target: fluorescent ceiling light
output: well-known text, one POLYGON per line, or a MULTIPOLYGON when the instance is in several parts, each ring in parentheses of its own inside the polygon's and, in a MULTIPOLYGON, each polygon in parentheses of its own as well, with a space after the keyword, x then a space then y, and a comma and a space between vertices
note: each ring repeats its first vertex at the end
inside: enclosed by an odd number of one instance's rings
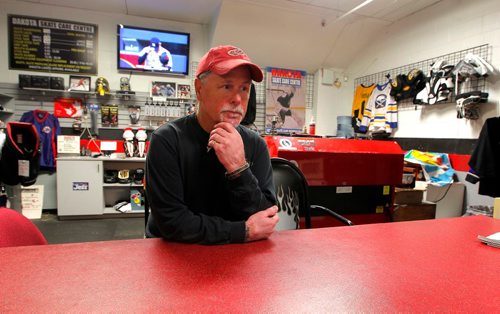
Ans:
POLYGON ((341 16, 337 19, 335 20, 337 21, 343 18, 344 18, 349 15, 365 6, 372 2, 374 0, 367 0, 352 9, 341 16))

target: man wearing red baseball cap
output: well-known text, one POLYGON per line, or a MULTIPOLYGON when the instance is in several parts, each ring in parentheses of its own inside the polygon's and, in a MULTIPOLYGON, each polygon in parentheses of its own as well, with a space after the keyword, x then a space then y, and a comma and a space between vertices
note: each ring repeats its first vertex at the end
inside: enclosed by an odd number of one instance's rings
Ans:
POLYGON ((259 82, 264 78, 260 68, 252 62, 242 49, 232 46, 219 46, 209 50, 200 60, 196 74, 195 85, 198 107, 195 113, 164 125, 153 132, 147 157, 146 168, 147 196, 152 209, 146 229, 146 237, 162 237, 168 240, 193 243, 215 244, 247 242, 268 238, 273 232, 278 220, 276 201, 269 154, 264 140, 255 132, 239 125, 247 110, 251 80, 259 82))
POLYGON ((240 66, 245 65, 247 66, 251 74, 252 80, 260 83, 263 79, 263 74, 260 68, 252 62, 242 49, 232 46, 219 46, 209 50, 200 60, 196 73, 197 78, 202 74, 208 71, 210 71, 219 75, 224 75, 233 69, 240 66))

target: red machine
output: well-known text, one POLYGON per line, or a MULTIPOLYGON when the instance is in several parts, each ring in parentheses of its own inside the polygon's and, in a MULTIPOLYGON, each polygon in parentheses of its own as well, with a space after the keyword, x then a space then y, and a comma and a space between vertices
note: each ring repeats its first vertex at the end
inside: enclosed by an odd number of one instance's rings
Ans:
MULTIPOLYGON (((265 139, 269 149, 271 157, 279 157, 296 161, 308 181, 309 189, 310 203, 325 206, 340 213, 350 219, 356 224, 383 222, 390 221, 390 212, 393 208, 394 188, 402 183, 404 153, 399 144, 393 141, 363 140, 305 137, 266 136, 265 139)), ((313 218, 313 226, 331 224, 323 218, 313 218)))

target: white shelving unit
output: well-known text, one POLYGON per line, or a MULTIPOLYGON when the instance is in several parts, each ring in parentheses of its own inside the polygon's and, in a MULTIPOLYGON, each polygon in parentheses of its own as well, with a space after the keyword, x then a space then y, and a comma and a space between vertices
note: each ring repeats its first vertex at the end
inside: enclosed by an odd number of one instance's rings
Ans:
POLYGON ((12 104, 13 97, 9 96, 5 94, 0 94, 0 105, 2 109, 0 111, 0 120, 6 122, 11 115, 14 114, 15 111, 12 104))
POLYGON ((106 170, 117 170, 126 169, 131 170, 145 167, 145 158, 120 158, 100 157, 96 158, 88 157, 62 157, 57 159, 57 199, 58 217, 65 218, 86 216, 129 215, 143 215, 144 211, 133 211, 125 214, 115 210, 112 206, 121 201, 126 200, 130 200, 130 195, 131 189, 143 189, 142 184, 128 183, 124 184, 118 183, 104 183, 103 177, 106 170))

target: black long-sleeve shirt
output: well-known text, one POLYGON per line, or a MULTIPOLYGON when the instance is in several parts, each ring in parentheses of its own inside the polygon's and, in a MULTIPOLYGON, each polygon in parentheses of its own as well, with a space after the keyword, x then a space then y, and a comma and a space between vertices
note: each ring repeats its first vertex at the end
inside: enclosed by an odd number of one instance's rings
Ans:
POLYGON ((251 167, 234 180, 228 180, 225 175, 225 169, 218 159, 213 149, 207 153, 208 133, 203 130, 196 119, 197 115, 193 114, 160 127, 152 133, 146 164, 146 191, 151 210, 146 232, 148 236, 159 237, 180 242, 215 244, 244 242, 245 236, 245 220, 255 212, 266 209, 276 203, 269 152, 264 141, 257 133, 242 126, 236 127, 244 142, 245 156, 251 167))

